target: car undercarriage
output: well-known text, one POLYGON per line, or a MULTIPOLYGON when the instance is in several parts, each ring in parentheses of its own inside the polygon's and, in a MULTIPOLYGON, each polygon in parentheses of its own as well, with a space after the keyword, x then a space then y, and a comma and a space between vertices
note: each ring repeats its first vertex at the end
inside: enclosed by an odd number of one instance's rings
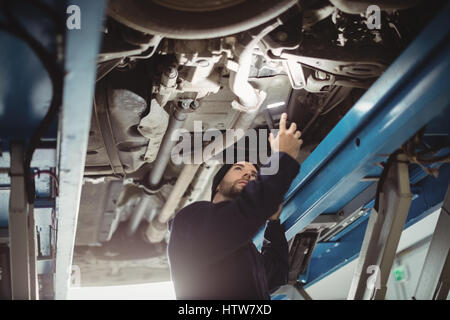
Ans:
MULTIPOLYGON (((353 0, 261 1, 231 0, 211 1, 185 1, 177 0, 133 1, 109 0, 104 25, 102 45, 98 58, 96 84, 75 243, 73 263, 81 269, 83 286, 111 285, 165 281, 170 279, 166 250, 170 221, 178 210, 195 201, 209 200, 212 177, 219 167, 219 163, 204 159, 199 163, 174 163, 171 157, 176 141, 170 137, 178 130, 184 130, 190 139, 213 128, 223 133, 231 129, 276 130, 280 115, 285 111, 302 133, 303 144, 298 160, 301 164, 355 103, 403 51, 441 7, 443 3, 426 4, 422 1, 357 1, 353 0)), ((338 224, 313 222, 301 232, 315 231, 322 235, 333 233, 338 224)), ((215 156, 222 157, 227 149, 237 150, 238 145, 233 141, 215 151, 215 156)), ((252 147, 245 144, 245 151, 250 152, 252 147)))

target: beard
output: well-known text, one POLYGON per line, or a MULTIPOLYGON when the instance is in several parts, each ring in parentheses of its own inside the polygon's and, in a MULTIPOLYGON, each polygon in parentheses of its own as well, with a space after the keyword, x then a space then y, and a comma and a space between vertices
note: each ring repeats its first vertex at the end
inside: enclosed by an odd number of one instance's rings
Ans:
POLYGON ((238 184, 238 181, 234 181, 236 182, 230 183, 222 182, 220 186, 220 191, 222 194, 224 196, 231 199, 234 199, 240 195, 245 186, 241 185, 238 184))

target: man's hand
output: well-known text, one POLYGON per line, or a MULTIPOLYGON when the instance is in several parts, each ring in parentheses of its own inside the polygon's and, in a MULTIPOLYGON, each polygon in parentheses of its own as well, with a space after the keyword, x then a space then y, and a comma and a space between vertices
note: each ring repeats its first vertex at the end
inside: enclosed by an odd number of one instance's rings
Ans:
POLYGON ((297 130, 296 123, 292 122, 288 130, 286 127, 287 114, 283 113, 280 120, 279 131, 276 139, 272 133, 270 133, 269 140, 271 146, 272 152, 284 152, 288 154, 293 158, 296 159, 298 155, 301 146, 303 142, 300 138, 301 132, 297 130))
POLYGON ((278 220, 281 214, 283 206, 282 205, 281 203, 278 210, 278 211, 269 218, 269 220, 276 221, 274 220, 278 220))

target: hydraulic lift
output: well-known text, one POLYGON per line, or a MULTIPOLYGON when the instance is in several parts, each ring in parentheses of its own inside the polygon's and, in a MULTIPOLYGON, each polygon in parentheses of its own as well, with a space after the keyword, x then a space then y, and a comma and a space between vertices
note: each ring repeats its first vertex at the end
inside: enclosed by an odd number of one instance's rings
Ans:
MULTIPOLYGON (((447 6, 423 31, 359 100, 305 161, 285 198, 281 219, 285 226, 287 239, 302 237, 302 233, 310 223, 334 223, 336 227, 318 238, 308 249, 306 254, 291 252, 291 273, 297 272, 296 286, 308 287, 355 259, 359 260, 348 299, 384 299, 386 285, 402 230, 407 228, 438 209, 443 208, 427 257, 415 298, 419 299, 446 299, 448 292, 449 271, 448 267, 449 233, 445 232, 448 215, 448 204, 444 199, 450 180, 450 166, 448 162, 450 131, 450 60, 450 6, 447 6), (420 130, 424 131, 421 138, 431 143, 442 140, 446 146, 438 153, 440 161, 425 165, 412 156, 399 153, 396 160, 389 161, 388 157, 399 149, 420 130), (368 277, 377 279, 378 285, 368 285, 368 277), (305 259, 309 261, 305 270, 299 267, 305 259)), ((259 233, 254 242, 261 246, 263 233, 259 233)))
POLYGON ((72 258, 90 123, 98 54, 100 46, 105 1, 76 1, 48 1, 49 5, 23 1, 12 6, 10 14, 0 11, 0 62, 2 69, 0 76, 0 267, 0 298, 25 299, 66 299, 72 272, 72 258), (52 65, 50 70, 60 67, 64 72, 61 102, 61 110, 52 115, 48 109, 49 101, 58 89, 51 84, 48 68, 42 61, 42 56, 47 56, 58 62, 62 52, 64 58, 60 65, 52 65), (40 138, 29 166, 31 177, 26 175, 24 161, 30 152, 31 141, 38 135, 38 128, 44 117, 51 119, 50 125, 40 138), (81 8, 81 25, 79 29, 69 29, 65 24, 70 17, 68 9, 73 3, 81 8), (27 193, 27 178, 34 180, 36 198, 31 200, 27 193), (23 77, 30 81, 24 84, 23 77))
MULTIPOLYGON (((446 299, 449 288, 449 202, 450 165, 447 161, 450 148, 444 147, 437 155, 441 160, 424 164, 414 158, 416 150, 396 152, 417 136, 426 144, 432 146, 450 141, 450 6, 447 6, 423 31, 360 99, 306 160, 286 196, 281 220, 286 228, 286 238, 296 244, 291 251, 291 282, 307 300, 305 289, 355 259, 359 261, 348 299, 383 299, 401 232, 437 209, 442 210, 415 295, 416 299, 446 299), (328 223, 332 228, 324 234, 306 233, 306 228, 312 223, 328 223), (302 246, 309 250, 293 250, 302 246)), ((65 13, 72 1, 47 1, 53 5, 45 8, 39 7, 19 21, 28 33, 42 41, 45 50, 57 60, 58 50, 64 54, 61 67, 64 71, 61 109, 35 149, 29 166, 23 166, 36 130, 46 113, 53 88, 44 68, 31 46, 18 35, 5 29, 7 15, 0 15, 0 62, 2 69, 0 76, 0 297, 16 299, 66 299, 71 279, 73 250, 91 114, 97 62, 105 4, 104 0, 72 2, 82 9, 81 29, 70 30, 57 24, 67 23, 51 13, 65 13), (29 178, 34 180, 36 197, 30 201, 29 178), (22 74, 29 74, 29 84, 17 80, 22 74)), ((262 232, 254 240, 258 247, 262 245, 262 232)))

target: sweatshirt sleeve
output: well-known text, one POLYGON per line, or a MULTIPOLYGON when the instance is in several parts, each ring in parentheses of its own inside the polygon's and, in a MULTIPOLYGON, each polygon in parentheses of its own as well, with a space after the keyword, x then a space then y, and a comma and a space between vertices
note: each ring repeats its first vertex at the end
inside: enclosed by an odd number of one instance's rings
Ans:
POLYGON ((285 229, 283 225, 281 225, 279 220, 274 221, 268 221, 265 231, 263 245, 261 251, 262 256, 267 278, 268 280, 269 291, 273 292, 281 286, 286 284, 288 279, 289 266, 288 257, 288 244, 285 235, 285 229))
POLYGON ((215 204, 211 202, 201 202, 195 203, 183 209, 176 217, 173 225, 171 237, 176 238, 192 247, 188 251, 192 258, 198 257, 204 263, 213 263, 230 254, 244 245, 248 244, 264 224, 268 218, 276 212, 291 183, 298 173, 301 165, 287 153, 281 152, 272 155, 267 166, 274 161, 279 161, 278 171, 271 175, 259 175, 258 179, 248 183, 237 198, 215 204))

